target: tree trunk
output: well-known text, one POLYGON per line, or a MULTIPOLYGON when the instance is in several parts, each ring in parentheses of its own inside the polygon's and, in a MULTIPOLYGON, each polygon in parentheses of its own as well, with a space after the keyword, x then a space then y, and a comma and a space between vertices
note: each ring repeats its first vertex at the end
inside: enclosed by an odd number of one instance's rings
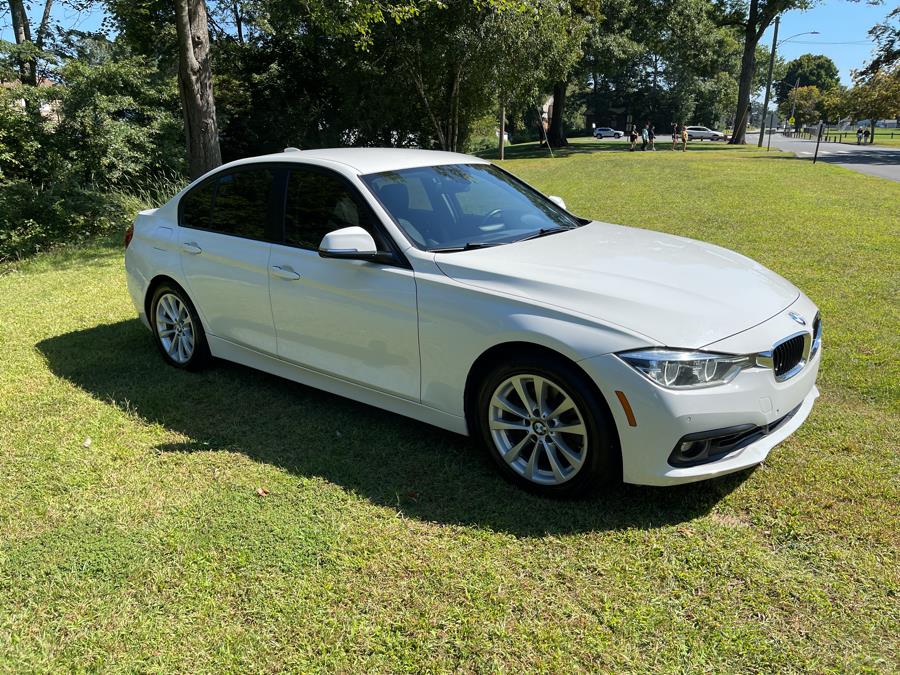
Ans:
POLYGON ((244 41, 242 19, 239 6, 237 0, 233 0, 232 7, 233 13, 237 34, 238 41, 240 45, 244 45, 244 41))
POLYGON ((563 122, 566 94, 566 82, 558 82, 554 84, 553 93, 553 103, 548 135, 548 142, 553 147, 562 147, 568 144, 565 135, 563 122))
POLYGON ((209 34, 205 0, 176 0, 176 25, 179 53, 179 90, 182 102, 190 177, 195 178, 218 166, 222 163, 219 143, 209 55, 209 34))
POLYGON ((45 39, 49 28, 49 24, 53 0, 46 0, 42 14, 42 18, 37 30, 35 43, 38 49, 42 50, 43 48, 45 39))
POLYGON ((738 98, 731 144, 744 144, 746 139, 746 131, 753 78, 755 73, 755 53, 758 40, 757 24, 758 20, 758 0, 751 0, 750 4, 748 20, 745 30, 744 45, 741 63, 738 98))
MULTIPOLYGON (((15 43, 21 45, 32 41, 29 21, 23 0, 9 0, 15 43)), ((36 86, 37 82, 36 73, 36 62, 32 59, 21 59, 18 64, 20 81, 24 84, 36 86)))

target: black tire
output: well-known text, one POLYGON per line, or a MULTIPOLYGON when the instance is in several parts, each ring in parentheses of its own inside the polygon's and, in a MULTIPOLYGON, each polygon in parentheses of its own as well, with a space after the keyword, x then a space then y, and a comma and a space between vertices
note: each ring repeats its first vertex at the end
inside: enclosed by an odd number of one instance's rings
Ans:
POLYGON ((564 359, 540 354, 523 354, 496 365, 482 380, 473 400, 474 410, 470 410, 470 432, 489 455, 505 478, 521 488, 544 497, 563 498, 577 497, 604 486, 621 481, 621 461, 615 424, 606 402, 582 371, 564 359), (538 376, 561 388, 575 404, 587 430, 587 442, 582 445, 586 453, 579 470, 564 482, 550 485, 534 482, 522 475, 503 459, 490 430, 491 401, 496 390, 511 377, 524 374, 538 376))
POLYGON ((150 304, 150 313, 148 317, 155 343, 163 358, 169 365, 181 369, 191 371, 199 371, 208 365, 211 360, 208 344, 203 327, 196 309, 188 296, 179 286, 169 283, 162 283, 155 289, 150 304), (163 343, 158 324, 158 314, 160 301, 166 296, 175 296, 180 300, 189 315, 193 339, 193 348, 188 359, 182 360, 175 359, 163 343))

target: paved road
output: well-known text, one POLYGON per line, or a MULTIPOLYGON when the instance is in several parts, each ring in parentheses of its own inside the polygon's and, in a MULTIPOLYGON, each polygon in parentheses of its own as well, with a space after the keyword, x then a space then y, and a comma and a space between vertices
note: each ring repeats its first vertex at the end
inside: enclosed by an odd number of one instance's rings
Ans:
MULTIPOLYGON (((900 148, 870 146, 840 143, 821 143, 817 161, 835 164, 852 170, 893 180, 900 181, 900 148)), ((776 133, 772 137, 772 148, 795 153, 798 158, 811 160, 814 156, 816 142, 804 139, 788 138, 776 133)), ((748 134, 746 140, 749 145, 757 145, 758 133, 748 134)))

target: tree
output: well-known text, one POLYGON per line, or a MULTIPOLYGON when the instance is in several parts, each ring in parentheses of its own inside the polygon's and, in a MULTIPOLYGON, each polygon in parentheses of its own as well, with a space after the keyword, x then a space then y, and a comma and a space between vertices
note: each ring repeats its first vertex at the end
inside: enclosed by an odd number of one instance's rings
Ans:
POLYGON ((823 55, 805 54, 788 63, 781 78, 777 79, 774 85, 775 93, 775 100, 780 104, 790 96, 791 89, 795 86, 814 86, 823 92, 838 86, 840 82, 838 68, 830 58, 823 55))
POLYGON ((499 140, 502 160, 504 139, 506 111, 509 106, 533 107, 549 82, 566 75, 579 56, 579 52, 571 48, 568 18, 554 3, 538 2, 518 9, 502 11, 493 10, 489 16, 489 43, 487 47, 494 63, 492 86, 499 102, 500 129, 499 140))
POLYGON ((871 128, 870 142, 874 142, 876 120, 884 118, 900 118, 900 68, 896 68, 891 72, 879 71, 864 79, 858 78, 857 83, 848 93, 849 106, 858 117, 869 119, 871 128))
POLYGON ((791 9, 806 9, 812 4, 811 0, 750 0, 746 3, 742 0, 724 0, 723 5, 724 23, 739 26, 743 31, 743 48, 739 78, 738 94, 733 134, 730 143, 735 144, 744 144, 754 77, 756 72, 756 48, 763 34, 778 14, 791 9))
POLYGON ((821 93, 821 95, 818 106, 823 118, 830 123, 838 122, 852 114, 852 106, 848 94, 848 90, 845 86, 838 85, 821 93))
POLYGON ((568 43, 570 52, 574 57, 567 67, 561 67, 553 83, 553 104, 547 132, 547 140, 550 145, 556 147, 567 145, 564 128, 565 108, 569 77, 572 73, 572 67, 581 55, 582 44, 588 33, 589 27, 596 19, 600 9, 594 0, 576 0, 565 3, 560 3, 562 10, 568 18, 568 24, 562 36, 568 43))
POLYGON ((210 60, 210 47, 206 5, 204 0, 175 0, 176 12, 175 22, 178 39, 179 64, 178 69, 178 82, 182 102, 189 171, 191 177, 195 178, 220 165, 221 159, 210 60))
POLYGON ((802 86, 793 90, 790 97, 782 102, 779 106, 779 112, 783 118, 789 117, 793 110, 795 120, 795 129, 800 130, 804 125, 818 122, 820 118, 819 105, 822 95, 821 91, 815 86, 802 86))
POLYGON ((38 82, 38 56, 43 48, 49 25, 53 0, 45 0, 41 19, 33 42, 30 23, 23 0, 9 0, 15 42, 19 49, 18 57, 19 65, 20 81, 24 84, 36 86, 38 82))
POLYGON ((861 78, 866 79, 873 76, 877 73, 883 72, 890 73, 900 67, 900 5, 890 12, 883 23, 877 24, 869 31, 869 36, 875 41, 876 45, 873 58, 859 74, 861 78))

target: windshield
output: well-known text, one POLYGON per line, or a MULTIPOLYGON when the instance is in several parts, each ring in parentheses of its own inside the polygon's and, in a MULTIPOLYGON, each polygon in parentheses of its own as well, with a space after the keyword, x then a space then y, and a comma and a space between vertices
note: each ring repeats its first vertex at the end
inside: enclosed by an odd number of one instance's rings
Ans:
POLYGON ((580 222, 541 194, 491 164, 457 164, 415 168, 367 175, 361 177, 410 240, 421 249, 432 251, 455 250, 508 243, 530 237, 580 226, 580 222))

